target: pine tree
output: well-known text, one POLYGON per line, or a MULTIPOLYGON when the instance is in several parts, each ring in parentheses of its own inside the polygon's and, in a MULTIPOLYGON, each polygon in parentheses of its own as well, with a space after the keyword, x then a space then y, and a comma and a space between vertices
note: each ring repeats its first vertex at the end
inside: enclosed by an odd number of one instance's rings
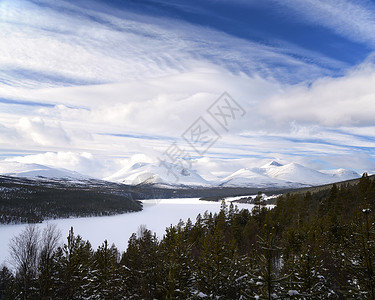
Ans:
POLYGON ((109 249, 108 244, 106 239, 103 244, 99 246, 97 250, 94 254, 91 288, 90 294, 93 296, 93 299, 102 299, 106 300, 113 299, 123 299, 123 295, 121 277, 119 271, 120 254, 115 246, 113 244, 109 249))
POLYGON ((293 283, 292 287, 299 292, 298 295, 303 299, 337 299, 338 297, 331 289, 328 281, 324 273, 324 265, 322 260, 317 255, 312 247, 308 245, 301 250, 299 255, 296 255, 292 265, 290 265, 291 275, 291 280, 293 283))
POLYGON ((261 191, 259 191, 253 202, 254 206, 252 210, 252 214, 254 218, 255 218, 257 222, 259 227, 261 227, 263 223, 266 210, 265 207, 266 204, 261 191))
POLYGON ((136 298, 147 299, 151 299, 160 298, 161 290, 161 270, 162 266, 160 264, 161 261, 159 249, 159 243, 155 234, 145 228, 139 231, 139 237, 135 233, 129 238, 128 247, 122 258, 122 262, 126 280, 128 296, 132 296, 136 298))
POLYGON ((219 214, 216 221, 217 225, 214 232, 206 235, 202 251, 199 260, 197 268, 197 281, 198 291, 206 295, 211 299, 239 299, 241 292, 244 288, 246 284, 246 265, 242 265, 243 257, 239 256, 236 250, 235 243, 228 244, 225 239, 226 224, 224 220, 224 214, 219 214))
POLYGON ((0 299, 9 300, 16 299, 17 291, 15 284, 15 279, 13 275, 9 269, 4 265, 1 269, 0 272, 0 299))
POLYGON ((57 269, 55 278, 56 286, 56 292, 54 296, 55 299, 84 299, 90 296, 90 288, 93 252, 91 245, 88 241, 84 241, 79 235, 75 236, 72 228, 71 228, 67 239, 67 243, 63 247, 59 247, 56 253, 56 267, 57 269))
POLYGON ((347 295, 355 299, 375 299, 375 225, 371 210, 368 208, 363 208, 361 214, 362 214, 353 225, 353 233, 351 237, 348 241, 350 246, 346 249, 344 257, 349 269, 349 286, 346 291, 347 295))
POLYGON ((167 228, 166 233, 161 244, 161 251, 163 259, 162 264, 164 269, 165 281, 163 285, 165 292, 165 299, 188 299, 192 294, 194 280, 193 276, 192 257, 191 258, 192 245, 188 242, 187 237, 181 224, 174 227, 167 228))
POLYGON ((363 173, 363 174, 358 184, 358 190, 361 197, 365 197, 371 185, 371 181, 367 173, 363 173))
POLYGON ((258 236, 258 243, 257 268, 253 270, 251 274, 252 284, 255 290, 256 290, 253 296, 258 299, 265 299, 269 300, 274 299, 286 299, 288 290, 287 291, 285 283, 289 277, 289 274, 282 276, 280 273, 280 254, 282 249, 276 245, 276 237, 274 233, 274 228, 265 228, 265 238, 258 236))

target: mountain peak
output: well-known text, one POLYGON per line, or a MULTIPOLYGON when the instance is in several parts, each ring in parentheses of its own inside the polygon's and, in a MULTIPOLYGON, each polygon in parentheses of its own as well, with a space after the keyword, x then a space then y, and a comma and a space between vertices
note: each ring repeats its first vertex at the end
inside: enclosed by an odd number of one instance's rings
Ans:
POLYGON ((269 162, 266 164, 261 167, 263 168, 278 167, 284 166, 282 164, 276 161, 272 161, 270 162, 269 162))
POLYGON ((169 185, 199 186, 207 186, 210 184, 196 172, 191 169, 185 168, 177 164, 166 162, 161 166, 160 162, 147 163, 138 162, 130 168, 124 168, 112 175, 103 179, 110 181, 123 183, 132 185, 141 183, 169 185))
POLYGON ((89 177, 81 174, 77 172, 61 168, 50 167, 45 165, 38 164, 32 163, 23 163, 14 161, 10 161, 2 160, 0 163, 0 173, 1 175, 17 177, 32 178, 37 179, 37 178, 60 179, 83 180, 89 179, 89 177))

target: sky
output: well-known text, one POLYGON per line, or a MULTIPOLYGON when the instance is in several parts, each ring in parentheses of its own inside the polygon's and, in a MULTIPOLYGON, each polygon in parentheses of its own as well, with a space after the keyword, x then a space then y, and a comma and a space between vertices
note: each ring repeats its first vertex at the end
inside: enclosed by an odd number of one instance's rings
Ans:
POLYGON ((368 0, 231 0, 174 0, 55 1, 51 0, 0 0, 0 159, 62 167, 95 177, 104 178, 119 170, 130 161, 164 159, 173 150, 178 151, 179 157, 192 159, 196 170, 224 176, 240 168, 258 166, 268 161, 295 162, 317 169, 347 168, 361 172, 375 172, 375 4, 368 0))

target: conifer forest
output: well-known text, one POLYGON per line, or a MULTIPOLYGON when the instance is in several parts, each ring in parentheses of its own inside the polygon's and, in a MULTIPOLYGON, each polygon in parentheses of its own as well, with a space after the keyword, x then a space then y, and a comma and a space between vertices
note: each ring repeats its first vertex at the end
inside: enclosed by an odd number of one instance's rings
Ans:
POLYGON ((160 239, 144 226, 131 236, 126 252, 120 252, 115 245, 109 245, 106 240, 98 249, 93 249, 89 241, 85 240, 72 228, 63 244, 60 243, 60 233, 52 223, 41 232, 36 225, 29 225, 20 235, 13 238, 10 245, 12 266, 3 266, 0 272, 0 299, 375 299, 375 180, 364 174, 357 185, 334 185, 329 189, 312 192, 289 193, 279 197, 273 210, 266 208, 260 192, 255 200, 255 205, 252 211, 245 209, 239 210, 232 204, 228 205, 223 202, 219 213, 198 215, 194 221, 189 219, 166 229, 164 237, 160 239))

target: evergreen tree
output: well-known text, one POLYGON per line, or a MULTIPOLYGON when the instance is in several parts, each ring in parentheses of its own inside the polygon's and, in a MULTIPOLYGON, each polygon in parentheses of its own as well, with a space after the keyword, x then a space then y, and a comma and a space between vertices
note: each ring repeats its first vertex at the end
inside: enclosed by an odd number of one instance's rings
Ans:
POLYGON ((250 274, 255 291, 253 297, 260 299, 265 299, 269 300, 274 299, 283 299, 288 296, 285 281, 289 278, 289 274, 282 276, 280 273, 280 260, 281 248, 276 245, 276 238, 272 230, 274 229, 266 228, 264 238, 258 236, 258 243, 257 268, 251 271, 254 272, 250 274))
POLYGON ((57 270, 55 279, 56 281, 56 292, 54 296, 55 299, 87 299, 90 295, 90 286, 92 274, 91 272, 92 268, 93 251, 89 242, 82 239, 79 235, 75 236, 72 228, 71 228, 67 239, 67 243, 63 247, 59 247, 56 253, 56 266, 57 270))
POLYGON ((161 261, 159 249, 159 243, 155 235, 150 230, 143 228, 139 233, 138 238, 136 234, 134 234, 130 237, 127 250, 124 254, 122 260, 124 267, 124 271, 126 274, 126 280, 128 297, 133 297, 137 299, 151 299, 160 298, 162 288, 161 285, 161 273, 162 267, 160 263, 161 261))
POLYGON ((163 285, 165 292, 165 299, 188 299, 192 294, 194 281, 191 252, 192 250, 192 246, 188 241, 182 226, 181 224, 175 227, 171 227, 167 228, 166 233, 161 244, 161 251, 163 259, 162 263, 164 270, 164 281, 163 285))
POLYGON ((113 244, 109 249, 108 244, 106 239, 103 244, 98 248, 94 255, 91 288, 90 294, 92 294, 94 299, 102 299, 106 300, 113 299, 123 299, 123 292, 122 290, 123 286, 119 270, 120 254, 116 247, 113 244))
POLYGON ((224 214, 217 216, 217 226, 213 234, 207 234, 204 243, 203 248, 198 265, 197 281, 198 290, 209 297, 211 299, 239 299, 240 295, 246 284, 246 265, 241 265, 242 259, 237 253, 234 246, 233 248, 225 242, 225 220, 223 222, 224 214))
POLYGON ((254 206, 252 210, 252 214, 258 223, 258 226, 261 227, 263 223, 265 215, 266 210, 265 207, 266 203, 264 199, 261 191, 259 191, 253 202, 254 206))
POLYGON ((353 233, 349 241, 349 246, 345 252, 345 260, 348 265, 349 274, 349 285, 346 292, 348 296, 354 299, 375 299, 375 224, 370 208, 363 208, 361 214, 362 214, 353 225, 353 233))
POLYGON ((291 272, 291 280, 293 283, 291 287, 298 291, 299 299, 338 299, 338 296, 330 289, 330 285, 327 279, 324 275, 324 266, 323 262, 309 245, 302 248, 300 254, 296 256, 293 263, 289 268, 291 272))
POLYGON ((15 284, 15 279, 13 275, 9 269, 5 266, 2 266, 0 272, 0 299, 9 300, 16 299, 17 291, 15 284))

